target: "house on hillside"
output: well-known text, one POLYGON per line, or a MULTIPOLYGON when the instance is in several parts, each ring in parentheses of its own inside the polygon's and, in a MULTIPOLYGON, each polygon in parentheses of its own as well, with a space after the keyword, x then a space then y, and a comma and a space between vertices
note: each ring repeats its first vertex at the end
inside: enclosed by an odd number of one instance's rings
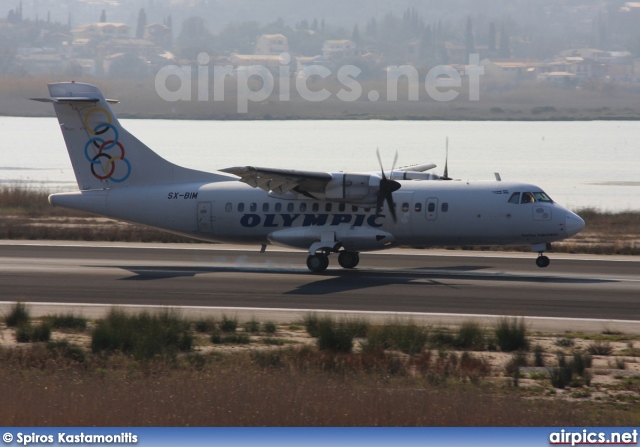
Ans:
POLYGON ((326 40, 323 45, 322 50, 322 54, 325 59, 337 61, 350 58, 356 55, 357 44, 349 39, 343 39, 341 40, 326 40))
POLYGON ((289 46, 287 37, 281 34, 264 34, 259 36, 256 43, 254 53, 257 55, 278 55, 284 52, 289 52, 289 46))

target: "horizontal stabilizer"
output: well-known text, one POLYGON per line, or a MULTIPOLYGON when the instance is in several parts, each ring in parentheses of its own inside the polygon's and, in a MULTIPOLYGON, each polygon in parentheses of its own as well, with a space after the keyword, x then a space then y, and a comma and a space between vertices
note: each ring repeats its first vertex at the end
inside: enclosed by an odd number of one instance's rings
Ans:
MULTIPOLYGON (((95 103, 100 101, 100 98, 88 97, 60 97, 58 98, 30 98, 28 99, 40 102, 63 103, 95 103)), ((106 99, 107 103, 115 104, 119 103, 119 100, 111 99, 106 99)))

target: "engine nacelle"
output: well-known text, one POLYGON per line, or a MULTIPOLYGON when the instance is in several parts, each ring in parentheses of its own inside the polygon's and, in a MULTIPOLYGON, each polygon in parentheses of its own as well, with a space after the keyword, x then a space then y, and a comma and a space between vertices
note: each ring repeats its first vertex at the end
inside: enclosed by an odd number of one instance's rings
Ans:
POLYGON ((381 177, 375 175, 364 173, 331 173, 333 178, 327 185, 325 191, 325 199, 329 201, 333 201, 351 203, 358 203, 375 204, 380 184, 381 177))

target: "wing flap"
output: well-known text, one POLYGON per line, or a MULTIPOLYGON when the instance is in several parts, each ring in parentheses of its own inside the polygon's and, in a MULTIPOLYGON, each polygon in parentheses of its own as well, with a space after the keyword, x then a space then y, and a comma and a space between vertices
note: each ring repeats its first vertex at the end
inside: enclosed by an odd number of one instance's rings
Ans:
POLYGON ((333 178, 329 173, 312 171, 303 171, 267 168, 248 166, 241 166, 222 169, 220 171, 233 174, 240 177, 240 181, 253 187, 257 187, 267 191, 271 191, 277 194, 284 194, 293 190, 304 194, 323 193, 327 185, 333 178))

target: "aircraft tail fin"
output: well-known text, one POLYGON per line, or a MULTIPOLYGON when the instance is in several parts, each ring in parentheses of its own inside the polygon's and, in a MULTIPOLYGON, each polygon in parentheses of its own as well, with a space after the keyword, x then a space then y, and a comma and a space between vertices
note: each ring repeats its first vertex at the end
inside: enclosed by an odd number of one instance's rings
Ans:
POLYGON ((224 175, 204 172, 177 166, 161 157, 123 128, 118 121, 109 104, 118 101, 105 99, 98 88, 88 84, 72 82, 48 84, 50 98, 33 98, 39 101, 52 102, 63 134, 80 191, 85 190, 172 183, 215 181, 226 179, 224 175))

